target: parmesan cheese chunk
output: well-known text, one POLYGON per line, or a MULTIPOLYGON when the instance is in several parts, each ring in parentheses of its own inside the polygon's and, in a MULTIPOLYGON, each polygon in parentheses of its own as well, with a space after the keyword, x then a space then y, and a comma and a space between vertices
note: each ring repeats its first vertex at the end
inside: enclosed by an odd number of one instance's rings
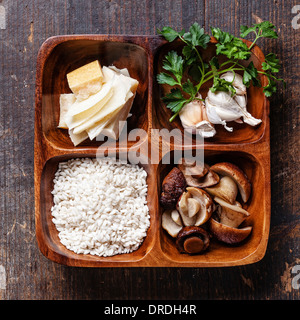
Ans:
POLYGON ((70 88, 79 100, 85 100, 89 96, 96 93, 101 89, 103 81, 103 76, 101 66, 98 60, 92 62, 82 66, 67 74, 67 80, 70 88))

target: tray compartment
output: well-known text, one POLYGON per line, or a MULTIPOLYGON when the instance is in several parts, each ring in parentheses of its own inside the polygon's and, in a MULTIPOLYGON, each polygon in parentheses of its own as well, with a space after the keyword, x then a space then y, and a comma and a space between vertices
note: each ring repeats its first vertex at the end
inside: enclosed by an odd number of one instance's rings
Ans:
MULTIPOLYGON (((229 123, 233 128, 233 132, 226 131, 222 125, 215 125, 217 132, 214 137, 205 139, 205 144, 212 144, 245 143, 254 142, 260 140, 264 134, 269 113, 266 99, 261 88, 250 86, 248 89, 248 99, 247 110, 255 117, 264 121, 261 124, 255 127, 253 127, 247 124, 240 124, 233 122, 229 123)), ((170 86, 158 84, 156 80, 157 73, 158 74, 165 71, 162 66, 165 55, 170 51, 174 50, 180 54, 183 46, 181 42, 175 41, 171 43, 166 43, 165 41, 160 45, 158 45, 154 59, 153 94, 152 119, 153 123, 153 128, 161 129, 166 128, 169 130, 178 129, 184 132, 179 116, 175 118, 171 124, 168 119, 174 114, 167 108, 160 98, 170 91, 170 86)), ((254 65, 261 71, 261 62, 264 61, 264 56, 261 50, 256 46, 252 49, 253 53, 253 57, 249 61, 253 61, 254 65)), ((215 45, 212 41, 208 46, 207 50, 202 53, 203 61, 208 62, 215 53, 215 45)), ((206 98, 208 89, 212 86, 212 80, 205 83, 200 90, 202 97, 206 98)), ((181 140, 173 142, 175 147, 180 146, 181 140)), ((263 84, 264 84, 266 80, 265 77, 259 77, 263 84)), ((194 135, 193 144, 198 145, 194 135)), ((221 61, 225 58, 220 57, 221 61)))
MULTIPOLYGON (((238 195, 237 200, 241 202, 244 208, 249 211, 251 215, 246 223, 253 226, 252 234, 242 243, 238 245, 227 245, 216 240, 212 239, 210 247, 205 253, 193 256, 179 253, 175 245, 175 239, 168 235, 166 231, 160 226, 160 245, 163 255, 172 262, 169 263, 187 265, 220 266, 242 265, 246 263, 255 262, 262 258, 266 249, 267 230, 269 229, 270 217, 269 211, 266 205, 268 197, 268 188, 263 188, 262 181, 265 181, 266 175, 261 161, 251 154, 243 151, 227 151, 207 150, 204 151, 205 155, 204 161, 210 165, 220 162, 227 161, 235 164, 241 168, 247 175, 252 185, 252 193, 247 203, 243 204, 238 195)), ((159 175, 158 180, 158 196, 160 195, 161 189, 161 184, 164 178, 174 166, 173 162, 170 164, 160 164, 158 168, 159 175)), ((174 151, 170 155, 171 160, 174 159, 174 151)), ((159 207, 160 215, 163 213, 163 208, 159 207)))
MULTIPOLYGON (((38 64, 42 64, 37 69, 42 71, 38 75, 40 83, 40 98, 42 102, 42 131, 48 141, 58 148, 73 149, 74 147, 69 137, 67 130, 57 128, 59 117, 59 95, 62 93, 70 93, 66 77, 67 73, 85 64, 97 59, 99 60, 102 66, 114 65, 119 68, 128 68, 130 75, 139 81, 137 92, 131 111, 132 116, 127 120, 127 128, 128 132, 133 129, 140 128, 147 131, 148 127, 148 57, 147 51, 141 46, 121 37, 114 39, 107 37, 71 37, 57 37, 51 38, 43 44, 39 53, 38 64)), ((104 143, 95 139, 93 141, 87 140, 81 143, 78 147, 96 147, 104 143)))
MULTIPOLYGON (((110 265, 115 263, 120 264, 125 263, 134 264, 139 261, 144 259, 154 246, 155 240, 154 234, 157 228, 157 201, 155 200, 156 190, 156 177, 154 173, 154 169, 151 165, 147 164, 142 165, 148 174, 147 179, 148 189, 147 204, 149 208, 150 218, 150 226, 147 232, 147 235, 143 242, 137 250, 128 254, 121 254, 110 257, 105 257, 95 256, 88 254, 78 254, 68 249, 60 242, 56 228, 52 221, 51 208, 53 205, 53 197, 51 193, 53 189, 53 181, 56 170, 57 171, 59 162, 63 162, 71 159, 84 157, 95 158, 96 154, 69 154, 58 156, 51 158, 46 162, 41 175, 40 190, 40 200, 39 202, 40 212, 36 227, 37 229, 37 237, 40 249, 45 256, 51 260, 64 264, 72 266, 99 266, 110 265)), ((124 158, 125 153, 117 155, 124 158)))

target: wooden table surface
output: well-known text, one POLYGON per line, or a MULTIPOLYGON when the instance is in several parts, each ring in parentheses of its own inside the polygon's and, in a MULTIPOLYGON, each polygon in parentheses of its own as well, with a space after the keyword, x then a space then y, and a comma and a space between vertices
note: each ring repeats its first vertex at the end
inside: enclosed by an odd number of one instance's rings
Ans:
POLYGON ((300 298, 299 280, 296 276, 300 266, 299 173, 299 59, 300 29, 294 29, 300 23, 292 9, 297 4, 297 0, 266 0, 262 1, 230 0, 167 0, 163 1, 143 0, 122 1, 118 0, 51 0, 26 0, 20 1, 0 0, 0 144, 0 300, 113 299, 271 299, 296 300, 300 298), (208 33, 210 26, 217 26, 238 36, 241 24, 251 24, 261 19, 272 21, 278 28, 279 40, 263 40, 260 45, 265 52, 274 52, 278 54, 283 65, 281 75, 287 82, 287 90, 280 89, 271 100, 271 166, 272 210, 270 236, 266 255, 261 261, 247 266, 223 268, 109 268, 89 269, 68 267, 51 262, 42 255, 38 248, 35 236, 33 163, 34 151, 34 102, 36 59, 39 47, 50 36, 64 34, 119 34, 156 35, 156 29, 168 25, 178 29, 187 28, 196 20, 208 33))

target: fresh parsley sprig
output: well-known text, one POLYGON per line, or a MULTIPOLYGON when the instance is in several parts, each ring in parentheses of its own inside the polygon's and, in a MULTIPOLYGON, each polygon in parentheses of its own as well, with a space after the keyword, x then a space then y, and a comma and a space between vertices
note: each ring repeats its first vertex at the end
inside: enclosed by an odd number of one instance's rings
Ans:
MULTIPOLYGON (((265 56, 265 62, 262 63, 263 72, 257 70, 257 73, 265 75, 268 79, 268 84, 263 87, 263 91, 268 98, 277 91, 277 82, 282 82, 285 88, 287 83, 282 78, 277 78, 275 74, 279 72, 281 67, 279 61, 275 53, 270 53, 265 56)), ((276 27, 269 21, 263 21, 263 22, 256 24, 249 27, 247 26, 241 26, 240 31, 241 32, 240 37, 244 38, 250 34, 254 33, 255 37, 249 49, 251 50, 253 46, 254 46, 258 39, 262 38, 277 39, 278 35, 275 29, 276 27)))
POLYGON ((259 78, 259 73, 268 77, 268 84, 262 89, 267 97, 271 96, 276 90, 277 81, 285 81, 274 76, 280 69, 280 64, 275 54, 271 53, 265 56, 265 60, 262 64, 262 71, 258 71, 251 61, 246 67, 241 61, 247 61, 251 56, 251 49, 259 38, 277 38, 278 36, 272 23, 266 21, 249 27, 245 26, 241 26, 241 38, 245 37, 254 32, 255 38, 249 48, 244 41, 227 32, 222 31, 220 28, 211 27, 212 36, 218 41, 216 44, 216 55, 209 61, 204 61, 200 52, 200 48, 205 50, 210 42, 210 37, 198 23, 194 23, 187 33, 184 29, 179 32, 170 27, 163 27, 162 30, 157 30, 167 41, 172 42, 178 38, 184 45, 180 54, 174 50, 169 52, 164 58, 162 68, 165 70, 157 75, 157 80, 159 84, 166 84, 172 87, 171 91, 162 98, 166 105, 174 114, 169 120, 170 122, 174 120, 184 106, 191 101, 197 99, 197 94, 203 84, 212 79, 213 81, 212 91, 225 91, 234 96, 235 90, 231 82, 221 78, 220 75, 229 71, 243 73, 243 83, 248 87, 252 84, 255 86, 261 86, 259 78), (226 56, 228 60, 220 64, 218 59, 220 55, 226 56), (185 75, 189 76, 184 82, 185 75))

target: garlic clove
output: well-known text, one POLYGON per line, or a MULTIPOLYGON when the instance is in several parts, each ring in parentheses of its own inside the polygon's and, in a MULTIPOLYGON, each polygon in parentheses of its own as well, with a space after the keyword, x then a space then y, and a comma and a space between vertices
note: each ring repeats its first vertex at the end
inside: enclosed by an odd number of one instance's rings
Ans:
MULTIPOLYGON (((198 134, 205 138, 209 137, 213 137, 216 133, 214 126, 209 121, 206 111, 205 105, 203 101, 198 100, 194 100, 184 106, 180 112, 179 115, 183 127, 188 132, 192 134, 198 134)), ((198 95, 197 98, 201 99, 201 95, 198 95)))
POLYGON ((226 130, 230 132, 234 131, 232 127, 228 127, 226 121, 220 117, 217 111, 218 108, 210 103, 208 99, 206 101, 206 105, 207 115, 209 119, 209 121, 213 124, 219 124, 223 125, 226 130))

